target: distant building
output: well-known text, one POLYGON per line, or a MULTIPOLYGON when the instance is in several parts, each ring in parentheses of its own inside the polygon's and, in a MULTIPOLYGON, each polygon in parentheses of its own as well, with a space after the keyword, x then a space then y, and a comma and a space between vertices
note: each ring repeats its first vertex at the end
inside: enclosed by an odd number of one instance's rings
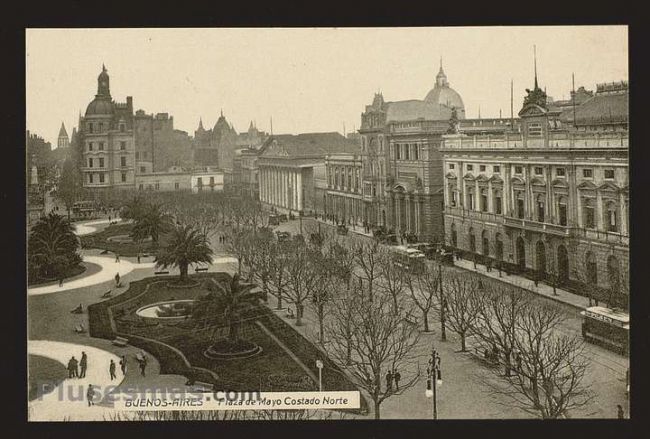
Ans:
POLYGON ((136 174, 163 171, 173 166, 192 166, 192 139, 186 132, 174 129, 173 118, 167 113, 147 114, 142 110, 138 110, 135 114, 135 146, 136 174))
POLYGON ((281 212, 290 212, 297 213, 314 211, 316 205, 314 180, 325 175, 325 160, 327 155, 335 153, 354 151, 357 146, 339 133, 331 132, 329 133, 307 133, 295 135, 273 135, 267 139, 260 151, 257 161, 259 172, 259 193, 260 199, 265 207, 275 209, 281 212))
POLYGON ((59 133, 57 143, 57 148, 67 148, 69 145, 69 138, 63 122, 62 123, 59 133))
POLYGON ((208 191, 215 192, 222 191, 224 184, 222 172, 212 168, 202 168, 190 169, 173 166, 166 171, 138 174, 136 178, 137 189, 141 191, 189 191, 196 193, 208 191))

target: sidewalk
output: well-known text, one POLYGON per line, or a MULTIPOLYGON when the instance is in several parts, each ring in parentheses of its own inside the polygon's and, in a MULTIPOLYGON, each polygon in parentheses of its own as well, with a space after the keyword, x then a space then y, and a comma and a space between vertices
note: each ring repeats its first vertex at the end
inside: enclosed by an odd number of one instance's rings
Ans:
POLYGON ((556 294, 553 293, 553 287, 539 281, 537 287, 532 280, 513 274, 507 275, 504 271, 499 278, 499 271, 493 268, 489 273, 484 265, 477 263, 475 270, 473 261, 461 259, 454 261, 455 266, 459 268, 477 273, 526 290, 530 292, 567 305, 583 310, 588 307, 588 298, 568 292, 556 287, 556 294))

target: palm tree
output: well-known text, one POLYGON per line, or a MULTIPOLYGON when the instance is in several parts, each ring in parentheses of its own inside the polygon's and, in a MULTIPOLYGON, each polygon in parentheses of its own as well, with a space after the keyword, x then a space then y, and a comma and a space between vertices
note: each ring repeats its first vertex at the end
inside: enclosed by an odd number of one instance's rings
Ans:
POLYGON ((81 262, 81 258, 77 252, 79 242, 74 232, 73 226, 63 216, 51 213, 39 220, 32 229, 28 242, 28 253, 30 272, 37 276, 52 278, 63 275, 65 271, 81 262))
POLYGON ((148 203, 139 196, 135 196, 129 201, 123 205, 120 214, 123 219, 130 219, 136 221, 144 215, 148 209, 148 203))
POLYGON ((145 207, 145 211, 135 218, 135 223, 130 235, 134 241, 140 241, 149 237, 151 237, 153 242, 157 245, 160 235, 166 233, 172 228, 173 220, 171 215, 163 211, 161 205, 157 204, 151 204, 145 207))
POLYGON ((178 267, 180 271, 180 281, 185 282, 188 277, 188 268, 191 263, 212 263, 212 258, 213 252, 208 243, 207 237, 191 225, 182 225, 174 228, 171 233, 171 238, 168 244, 156 258, 156 267, 166 268, 172 266, 178 267))
MULTIPOLYGON (((228 340, 233 343, 241 340, 241 327, 243 316, 246 312, 252 310, 258 305, 262 295, 260 292, 253 292, 255 284, 244 284, 240 282, 240 278, 238 274, 234 274, 229 281, 222 282, 212 281, 208 283, 209 294, 203 297, 195 308, 205 308, 201 311, 197 310, 201 315, 205 315, 207 311, 210 315, 222 314, 225 321, 228 327, 228 340)), ((218 324, 212 338, 214 339, 220 327, 218 324)))

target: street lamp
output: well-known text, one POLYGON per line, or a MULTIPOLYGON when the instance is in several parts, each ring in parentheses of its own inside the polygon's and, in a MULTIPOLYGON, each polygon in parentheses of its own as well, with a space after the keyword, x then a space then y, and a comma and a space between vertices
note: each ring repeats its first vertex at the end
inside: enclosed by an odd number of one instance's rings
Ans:
POLYGON ((437 421, 437 387, 442 385, 441 371, 440 366, 440 357, 437 351, 433 347, 431 357, 428 362, 427 373, 427 387, 425 391, 426 398, 433 398, 433 419, 437 421))

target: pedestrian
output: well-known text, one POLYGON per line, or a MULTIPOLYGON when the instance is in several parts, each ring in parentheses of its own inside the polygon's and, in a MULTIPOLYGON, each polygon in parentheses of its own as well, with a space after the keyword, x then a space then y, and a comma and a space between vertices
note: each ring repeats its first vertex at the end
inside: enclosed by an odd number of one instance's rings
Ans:
POLYGON ((71 360, 70 359, 71 362, 72 374, 74 378, 79 378, 78 360, 73 356, 71 360))
POLYGON ((82 351, 82 355, 79 363, 80 367, 80 374, 79 378, 85 378, 86 374, 87 366, 87 357, 86 353, 82 351))
POLYGON ((118 263, 120 262, 120 258, 118 253, 115 253, 115 262, 118 263))
POLYGON ((86 395, 87 397, 88 402, 88 406, 94 405, 94 400, 93 402, 94 394, 94 390, 91 383, 90 385, 89 383, 86 395))
POLYGON ((141 255, 139 252, 137 255, 137 263, 140 264, 141 262, 141 255))
POLYGON ((63 285, 64 279, 62 276, 59 281, 59 287, 62 287, 63 285))
POLYGON ((145 373, 147 361, 146 357, 143 352, 142 354, 141 352, 141 356, 138 360, 141 373, 142 376, 146 376, 146 373, 145 373))
POLYGON ((108 216, 109 222, 110 224, 111 218, 112 220, 111 216, 111 215, 108 216))
POLYGON ((116 273, 115 277, 115 281, 116 287, 119 287, 120 283, 120 277, 119 273, 120 272, 116 273))
POLYGON ((115 374, 116 368, 116 366, 113 359, 110 360, 109 371, 111 380, 115 379, 116 377, 116 372, 115 374))
POLYGON ((625 416, 623 408, 620 404, 618 405, 617 406, 617 413, 618 419, 625 419, 625 416))
POLYGON ((127 360, 125 355, 122 355, 122 356, 119 363, 123 375, 126 375, 127 365, 127 360))
POLYGON ((399 382, 401 378, 401 375, 398 370, 394 370, 393 375, 393 379, 395 383, 396 390, 400 391, 399 390, 399 382))
POLYGON ((386 391, 388 392, 392 391, 392 384, 393 376, 390 370, 389 370, 386 375, 385 380, 386 378, 386 391))
POLYGON ((69 361, 67 365, 68 374, 68 378, 74 378, 74 373, 73 358, 75 357, 72 357, 69 361))
POLYGON ((536 275, 534 278, 534 283, 535 287, 538 287, 538 278, 536 275))

